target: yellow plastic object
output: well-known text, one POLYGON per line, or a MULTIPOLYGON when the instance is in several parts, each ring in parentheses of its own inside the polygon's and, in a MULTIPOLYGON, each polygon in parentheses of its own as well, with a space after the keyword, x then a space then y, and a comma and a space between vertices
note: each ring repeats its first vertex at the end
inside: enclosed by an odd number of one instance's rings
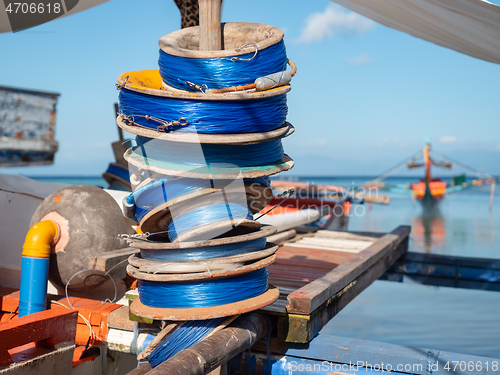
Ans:
POLYGON ((117 81, 119 85, 123 85, 136 89, 144 90, 149 89, 164 90, 162 83, 162 79, 159 73, 159 70, 141 70, 139 71, 130 71, 122 74, 118 77, 117 81))
POLYGON ((37 223, 31 227, 27 234, 24 242, 22 255, 25 256, 39 258, 50 258, 51 246, 56 244, 59 238, 59 228, 57 224, 50 220, 46 221, 42 221, 37 223))

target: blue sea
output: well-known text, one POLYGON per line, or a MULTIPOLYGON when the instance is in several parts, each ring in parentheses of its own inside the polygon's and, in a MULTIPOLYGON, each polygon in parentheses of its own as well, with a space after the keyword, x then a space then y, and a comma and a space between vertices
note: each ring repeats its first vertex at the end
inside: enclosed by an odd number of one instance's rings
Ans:
MULTIPOLYGON (((357 297, 322 329, 322 333, 355 338, 490 357, 500 359, 500 292, 458 289, 382 281, 376 281, 357 297)), ((439 212, 430 219, 423 217, 419 203, 412 200, 410 195, 381 192, 390 195, 391 200, 389 205, 364 204, 363 208, 356 211, 362 214, 350 216, 349 229, 355 231, 389 232, 401 225, 411 225, 410 251, 471 257, 500 258, 500 190, 498 186, 492 208, 489 210, 490 186, 485 186, 448 195, 441 204, 439 212)), ((294 178, 295 181, 334 185, 352 188, 369 180, 365 177, 341 177, 335 178, 311 177, 307 178, 294 178)), ((89 184, 106 187, 106 182, 100 177, 81 177, 47 178, 35 177, 38 181, 63 182, 73 184, 89 184)), ((385 181, 387 186, 416 182, 416 177, 392 177, 385 181)))

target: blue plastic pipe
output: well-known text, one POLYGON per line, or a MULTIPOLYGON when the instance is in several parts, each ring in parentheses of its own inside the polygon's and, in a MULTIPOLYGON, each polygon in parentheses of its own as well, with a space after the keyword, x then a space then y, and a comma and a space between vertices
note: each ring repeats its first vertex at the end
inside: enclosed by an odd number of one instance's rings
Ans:
POLYGON ((22 261, 21 281, 19 305, 19 317, 42 311, 46 309, 46 303, 47 287, 49 264, 49 258, 36 258, 23 256, 22 261))
POLYGON ((48 281, 49 263, 51 251, 51 247, 56 244, 60 236, 60 228, 55 222, 49 220, 39 222, 31 227, 26 236, 23 248, 19 308, 19 316, 21 317, 45 310, 46 306, 47 285, 48 281))

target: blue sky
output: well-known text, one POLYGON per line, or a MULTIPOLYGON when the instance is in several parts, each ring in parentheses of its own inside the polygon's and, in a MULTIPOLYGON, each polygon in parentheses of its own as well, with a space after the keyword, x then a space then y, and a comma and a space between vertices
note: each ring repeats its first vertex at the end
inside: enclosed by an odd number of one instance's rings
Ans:
MULTIPOLYGON (((326 0, 306 1, 252 1, 224 0, 222 21, 242 21, 272 24, 284 30, 288 55, 299 67, 288 96, 289 112, 288 118, 297 131, 284 141, 286 152, 296 160, 296 166, 288 175, 377 175, 421 148, 424 137, 430 137, 436 150, 486 172, 500 175, 500 67, 432 44, 372 22, 326 0), (328 21, 318 26, 318 19, 328 21)), ((58 105, 56 138, 61 144, 53 166, 0 169, 1 173, 20 173, 27 175, 101 175, 113 158, 110 143, 118 138, 113 112, 118 93, 114 86, 116 77, 125 71, 157 68, 158 38, 180 27, 180 15, 173 1, 159 0, 113 0, 86 11, 21 32, 0 34, 0 84, 62 93, 58 105)))

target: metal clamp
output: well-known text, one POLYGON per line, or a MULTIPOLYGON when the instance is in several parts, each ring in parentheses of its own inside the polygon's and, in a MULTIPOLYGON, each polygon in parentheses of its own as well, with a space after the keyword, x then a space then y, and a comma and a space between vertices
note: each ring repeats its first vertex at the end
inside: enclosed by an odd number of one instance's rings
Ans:
POLYGON ((191 88, 199 91, 203 93, 205 93, 206 90, 208 90, 208 86, 206 84, 202 84, 201 86, 196 84, 189 81, 185 81, 186 84, 191 88))
POLYGON ((159 123, 162 125, 158 125, 156 129, 159 132, 168 132, 170 127, 175 126, 186 126, 189 124, 189 120, 184 117, 179 118, 178 120, 168 121, 163 120, 153 116, 145 115, 127 115, 122 113, 120 115, 123 121, 129 125, 132 125, 150 129, 150 128, 141 125, 135 122, 135 117, 142 117, 148 120, 154 121, 159 123))
POLYGON ((122 84, 115 84, 115 86, 117 90, 121 90, 126 84, 128 82, 129 76, 127 76, 122 84))
POLYGON ((189 123, 188 119, 184 117, 179 118, 178 120, 174 120, 170 122, 165 122, 162 120, 150 117, 150 119, 162 122, 163 121, 162 125, 161 125, 157 127, 157 131, 167 132, 170 130, 167 128, 174 126, 187 126, 189 123))
POLYGON ((130 239, 145 239, 151 235, 149 232, 144 232, 146 233, 127 234, 120 234, 117 236, 121 239, 129 240, 130 239))
POLYGON ((232 61, 249 61, 253 60, 256 56, 258 52, 258 47, 256 43, 250 42, 244 44, 237 49, 235 50, 239 52, 240 50, 246 46, 251 45, 252 45, 255 47, 255 51, 253 56, 252 57, 247 59, 243 58, 240 58, 235 56, 225 60, 232 61))

